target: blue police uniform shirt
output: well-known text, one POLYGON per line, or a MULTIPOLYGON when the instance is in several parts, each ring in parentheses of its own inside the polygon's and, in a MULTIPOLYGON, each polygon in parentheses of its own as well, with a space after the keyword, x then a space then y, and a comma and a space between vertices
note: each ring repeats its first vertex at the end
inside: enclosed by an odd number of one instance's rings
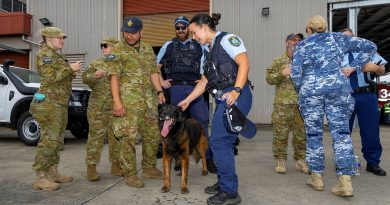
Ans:
MULTIPOLYGON (((225 51, 227 52, 230 57, 231 57, 234 61, 236 56, 247 51, 243 42, 242 39, 235 35, 229 33, 222 37, 220 44, 225 51), (232 42, 228 40, 232 38, 233 37, 238 39, 238 42, 236 43, 232 43, 232 42)), ((203 74, 204 69, 203 69, 205 58, 205 53, 204 51, 201 60, 201 74, 203 74)), ((209 44, 208 43, 204 45, 202 45, 202 49, 205 51, 210 52, 209 44)), ((217 31, 215 36, 212 41, 212 46, 217 36, 221 34, 221 32, 219 31, 217 31)))
MULTIPOLYGON (((378 63, 381 60, 380 65, 386 65, 388 62, 381 56, 377 53, 376 52, 374 56, 371 60, 374 64, 378 63)), ((362 72, 357 74, 358 83, 358 87, 362 87, 369 86, 369 84, 365 81, 364 77, 364 73, 362 72)), ((349 66, 350 61, 349 57, 349 53, 346 53, 344 56, 343 62, 342 63, 342 67, 349 67, 350 65, 349 66)), ((352 55, 354 59, 356 58, 358 54, 356 53, 352 53, 352 55)))

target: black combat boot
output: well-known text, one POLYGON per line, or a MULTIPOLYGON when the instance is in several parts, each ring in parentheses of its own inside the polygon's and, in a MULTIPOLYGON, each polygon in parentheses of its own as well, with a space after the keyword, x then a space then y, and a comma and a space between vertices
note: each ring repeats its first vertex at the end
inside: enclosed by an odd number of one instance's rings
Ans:
POLYGON ((217 183, 211 186, 209 186, 204 189, 205 193, 210 194, 216 194, 220 191, 220 187, 218 181, 217 183))
POLYGON ((224 192, 221 191, 219 192, 213 196, 207 199, 207 204, 210 205, 234 205, 239 204, 241 203, 241 199, 238 193, 232 194, 228 194, 224 192))

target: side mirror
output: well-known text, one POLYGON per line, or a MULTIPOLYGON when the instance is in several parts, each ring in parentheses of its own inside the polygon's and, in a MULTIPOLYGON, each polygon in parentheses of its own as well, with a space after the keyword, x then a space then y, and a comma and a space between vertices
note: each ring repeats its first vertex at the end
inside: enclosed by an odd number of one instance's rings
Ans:
POLYGON ((9 70, 9 66, 14 64, 14 61, 9 59, 5 59, 3 62, 3 68, 7 70, 9 70))
POLYGON ((8 83, 8 79, 6 77, 2 76, 0 76, 0 84, 3 85, 7 85, 8 83))

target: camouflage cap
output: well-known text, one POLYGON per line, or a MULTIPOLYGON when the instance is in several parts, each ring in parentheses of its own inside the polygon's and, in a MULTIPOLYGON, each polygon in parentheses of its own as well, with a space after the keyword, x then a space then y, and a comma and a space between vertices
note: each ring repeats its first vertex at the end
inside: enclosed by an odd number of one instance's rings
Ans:
POLYGON ((327 23, 324 17, 317 15, 312 17, 311 17, 307 23, 307 28, 311 28, 314 32, 318 32, 321 33, 326 31, 327 27, 327 23))
POLYGON ((302 41, 304 38, 303 34, 299 33, 291 33, 287 35, 285 41, 292 40, 294 37, 299 36, 302 41))
POLYGON ((42 35, 43 36, 55 38, 56 37, 63 37, 64 39, 68 36, 59 28, 55 27, 46 27, 42 29, 40 30, 42 31, 40 31, 42 35))
POLYGON ((108 44, 112 46, 119 42, 119 41, 114 38, 110 37, 106 38, 99 44, 108 44))
POLYGON ((142 29, 143 27, 143 23, 141 19, 135 16, 132 16, 125 18, 123 22, 123 27, 121 29, 122 32, 135 33, 142 29))

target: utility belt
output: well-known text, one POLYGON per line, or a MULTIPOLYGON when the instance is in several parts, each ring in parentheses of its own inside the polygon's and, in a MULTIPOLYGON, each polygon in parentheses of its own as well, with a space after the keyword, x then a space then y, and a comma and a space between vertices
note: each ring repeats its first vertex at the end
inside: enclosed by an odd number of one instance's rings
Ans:
MULTIPOLYGON (((206 87, 206 88, 210 94, 214 97, 215 97, 213 91, 213 90, 217 89, 215 90, 222 90, 229 87, 234 87, 235 83, 236 82, 230 83, 229 83, 226 81, 222 82, 213 84, 213 86, 206 87)), ((253 91, 254 86, 252 85, 250 80, 249 80, 245 83, 244 87, 246 86, 250 86, 250 87, 253 91)))
POLYGON ((173 80, 172 83, 174 85, 195 85, 198 83, 194 80, 173 80))
POLYGON ((372 92, 370 93, 375 93, 375 90, 373 86, 365 86, 363 87, 358 87, 354 89, 353 88, 353 92, 356 94, 363 93, 368 93, 372 92))

